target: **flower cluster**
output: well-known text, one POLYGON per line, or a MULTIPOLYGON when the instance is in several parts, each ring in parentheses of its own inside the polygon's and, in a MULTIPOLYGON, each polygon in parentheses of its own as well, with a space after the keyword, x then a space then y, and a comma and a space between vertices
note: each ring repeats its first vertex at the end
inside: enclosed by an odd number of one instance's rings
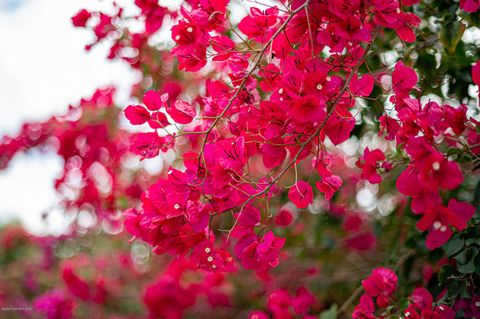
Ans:
POLYGON ((440 142, 447 140, 450 146, 461 145, 461 135, 466 136, 467 146, 474 145, 478 135, 476 128, 477 124, 476 120, 467 117, 467 108, 464 104, 457 108, 447 105, 441 107, 438 103, 431 101, 423 105, 419 100, 408 97, 408 93, 417 85, 418 78, 414 70, 398 62, 392 74, 392 87, 395 94, 392 96, 398 116, 398 122, 384 116, 384 127, 388 136, 397 138, 397 142, 406 152, 410 161, 409 165, 399 176, 396 183, 398 190, 403 194, 412 197, 411 208, 414 213, 423 215, 417 226, 422 231, 429 230, 426 243, 428 249, 434 249, 446 243, 452 234, 451 226, 461 231, 465 228, 468 222, 475 212, 475 208, 470 204, 458 201, 454 198, 450 200, 447 208, 443 205, 440 191, 457 189, 464 180, 459 164, 453 160, 449 160, 442 152, 438 150, 440 142))
POLYGON ((0 169, 5 169, 16 154, 35 148, 56 152, 64 162, 63 173, 54 183, 66 212, 75 216, 68 234, 59 238, 28 236, 14 228, 0 233, 0 262, 9 276, 0 287, 19 286, 13 297, 0 293, 0 304, 33 305, 38 312, 51 319, 94 316, 140 318, 237 317, 285 319, 341 317, 351 310, 353 318, 449 318, 478 316, 479 297, 474 288, 480 286, 480 247, 477 208, 480 201, 480 126, 476 86, 480 85, 479 45, 464 35, 478 25, 479 1, 359 0, 309 0, 273 1, 185 0, 177 7, 154 0, 135 0, 133 12, 114 0, 110 13, 82 9, 71 19, 74 27, 91 29, 96 39, 85 48, 91 51, 101 42, 111 46, 107 59, 120 59, 137 72, 139 80, 131 89, 132 102, 124 108, 116 107, 113 88, 101 89, 68 110, 66 115, 42 122, 25 124, 17 135, 0 139, 0 169), (81 226, 86 213, 93 221, 89 227, 81 226), (32 263, 23 263, 20 256, 33 255, 32 263), (133 245, 121 234, 122 224, 133 245), (395 270, 378 265, 395 264, 395 270))

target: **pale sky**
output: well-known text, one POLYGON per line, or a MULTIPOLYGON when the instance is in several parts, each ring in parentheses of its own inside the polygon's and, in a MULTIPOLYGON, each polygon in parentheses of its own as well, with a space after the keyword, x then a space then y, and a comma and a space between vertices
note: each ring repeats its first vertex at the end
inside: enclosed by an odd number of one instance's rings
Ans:
MULTIPOLYGON (((104 46, 87 53, 82 48, 92 40, 89 31, 77 29, 71 26, 70 19, 80 8, 86 7, 92 9, 98 7, 99 0, 0 0, 0 38, 2 42, 0 49, 0 135, 16 133, 24 121, 47 119, 50 115, 63 113, 69 104, 76 104, 80 98, 90 96, 96 88, 112 84, 120 87, 118 98, 123 101, 128 94, 128 86, 135 81, 135 75, 123 62, 110 62, 105 59, 108 49, 104 46)), ((53 215, 47 228, 41 221, 40 215, 43 211, 52 209, 56 202, 53 186, 53 179, 61 172, 62 162, 54 154, 48 155, 35 152, 30 155, 21 155, 14 158, 8 169, 0 172, 0 224, 16 216, 28 230, 35 233, 60 233, 65 224, 61 212, 57 211, 53 215)))

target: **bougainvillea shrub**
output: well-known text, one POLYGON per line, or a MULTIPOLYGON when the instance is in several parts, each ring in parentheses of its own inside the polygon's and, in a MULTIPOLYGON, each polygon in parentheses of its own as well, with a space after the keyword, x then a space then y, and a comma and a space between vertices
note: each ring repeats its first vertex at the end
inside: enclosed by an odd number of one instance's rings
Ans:
POLYGON ((116 105, 114 88, 101 88, 63 114, 41 123, 26 123, 17 135, 0 140, 0 166, 5 169, 15 154, 35 148, 57 153, 64 161, 64 171, 54 183, 65 211, 73 220, 68 233, 58 238, 29 236, 13 226, 2 229, 2 286, 1 305, 7 307, 28 305, 34 311, 11 314, 35 318, 251 318, 480 318, 480 107, 479 1, 304 0, 280 1, 187 0, 168 5, 156 0, 136 0, 132 3, 116 2, 109 13, 81 9, 72 19, 73 26, 93 30, 95 41, 86 45, 87 52, 101 42, 111 46, 107 59, 122 60, 141 76, 131 90, 131 105, 116 105), (156 163, 163 169, 152 175, 142 163, 156 163), (81 221, 87 214, 92 221, 87 228, 81 221))

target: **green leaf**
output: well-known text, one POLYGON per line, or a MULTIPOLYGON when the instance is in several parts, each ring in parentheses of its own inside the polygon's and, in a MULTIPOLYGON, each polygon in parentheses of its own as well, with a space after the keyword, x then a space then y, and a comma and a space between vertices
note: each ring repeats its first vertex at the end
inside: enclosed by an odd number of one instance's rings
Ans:
POLYGON ((464 24, 458 21, 454 21, 449 23, 444 27, 440 33, 440 40, 443 44, 450 54, 454 54, 457 46, 461 39, 466 28, 464 24))
POLYGON ((480 245, 480 238, 468 238, 466 241, 466 245, 469 246, 473 244, 480 245))
POLYGON ((479 252, 479 249, 475 247, 470 247, 463 251, 455 258, 458 262, 458 271, 464 274, 468 274, 473 273, 476 271, 475 262, 475 260, 479 252), (461 258, 457 259, 457 257, 461 255, 461 258))
POLYGON ((476 269, 475 267, 474 260, 473 258, 470 260, 465 264, 464 265, 458 264, 458 268, 459 272, 463 273, 464 274, 474 273, 476 269))
POLYGON ((320 314, 319 319, 336 319, 337 317, 338 306, 335 304, 333 304, 328 310, 324 311, 320 314))
POLYGON ((465 241, 463 238, 457 236, 453 238, 447 243, 447 244, 443 246, 444 249, 448 255, 448 256, 452 256, 456 254, 464 247, 465 241))
POLYGON ((463 265, 467 263, 467 251, 465 250, 463 251, 462 251, 456 256, 455 257, 456 260, 459 265, 463 265))

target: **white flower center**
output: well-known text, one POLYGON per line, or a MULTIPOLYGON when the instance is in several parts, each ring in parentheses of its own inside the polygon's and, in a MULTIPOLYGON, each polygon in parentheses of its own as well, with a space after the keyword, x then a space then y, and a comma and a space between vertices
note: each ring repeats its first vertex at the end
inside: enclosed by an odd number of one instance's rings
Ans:
POLYGON ((437 162, 433 162, 432 166, 433 170, 438 171, 440 168, 440 163, 436 161, 437 162))
POLYGON ((435 221, 433 225, 434 230, 435 229, 439 229, 441 226, 442 228, 442 226, 441 222, 437 221, 435 221))
POLYGON ((206 247, 205 250, 206 253, 210 253, 211 251, 212 250, 208 247, 206 247))
POLYGON ((192 31, 193 33, 193 28, 192 27, 188 27, 187 30, 187 32, 191 33, 192 31))

